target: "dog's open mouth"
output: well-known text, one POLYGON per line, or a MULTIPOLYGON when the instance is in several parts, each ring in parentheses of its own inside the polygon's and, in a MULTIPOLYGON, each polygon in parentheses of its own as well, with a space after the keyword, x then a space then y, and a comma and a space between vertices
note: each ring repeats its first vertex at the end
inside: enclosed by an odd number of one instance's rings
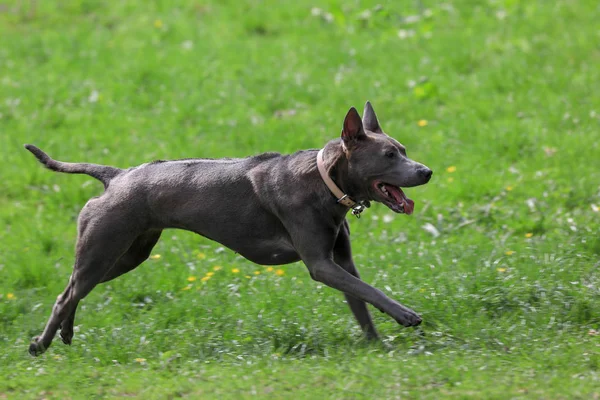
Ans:
POLYGON ((412 214, 414 210, 414 201, 408 198, 399 187, 386 183, 377 180, 373 185, 380 198, 379 201, 386 205, 395 212, 400 213, 412 214))

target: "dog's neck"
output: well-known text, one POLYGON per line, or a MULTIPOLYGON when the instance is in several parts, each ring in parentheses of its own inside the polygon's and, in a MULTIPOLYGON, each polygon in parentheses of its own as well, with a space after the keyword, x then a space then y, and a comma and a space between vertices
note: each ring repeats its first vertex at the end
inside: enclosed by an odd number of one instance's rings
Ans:
POLYGON ((327 170, 330 177, 339 188, 343 192, 353 199, 356 202, 367 200, 365 196, 360 193, 360 189, 355 185, 354 186, 348 176, 348 150, 345 151, 340 138, 327 143, 324 149, 324 158, 326 170, 327 170))

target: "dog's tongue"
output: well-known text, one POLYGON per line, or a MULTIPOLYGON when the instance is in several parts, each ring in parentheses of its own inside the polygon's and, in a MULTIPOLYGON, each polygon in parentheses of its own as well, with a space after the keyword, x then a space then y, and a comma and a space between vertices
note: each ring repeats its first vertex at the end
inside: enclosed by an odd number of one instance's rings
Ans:
POLYGON ((404 212, 409 215, 413 213, 414 209, 414 201, 408 198, 400 188, 393 186, 389 185, 385 185, 387 190, 395 199, 398 203, 403 205, 404 212))

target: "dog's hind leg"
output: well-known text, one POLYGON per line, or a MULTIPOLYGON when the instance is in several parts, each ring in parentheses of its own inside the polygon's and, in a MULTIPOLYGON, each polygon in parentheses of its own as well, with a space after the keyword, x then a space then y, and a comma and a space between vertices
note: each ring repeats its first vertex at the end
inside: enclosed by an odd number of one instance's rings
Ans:
POLYGON ((152 250, 160 238, 162 230, 149 230, 136 238, 125 254, 123 254, 115 264, 102 279, 101 283, 107 282, 116 278, 134 269, 146 260, 148 259, 152 250))
POLYGON ((74 269, 67 286, 62 294, 58 296, 49 319, 42 334, 31 342, 29 349, 30 354, 36 356, 42 354, 50 345, 60 325, 75 309, 79 301, 85 297, 104 277, 119 259, 129 248, 139 234, 139 231, 135 231, 135 222, 130 215, 126 215, 126 210, 119 211, 113 207, 105 207, 99 203, 100 199, 94 199, 88 203, 80 215, 79 222, 79 235, 76 250, 74 269))
MULTIPOLYGON (((360 278, 359 274, 352 259, 349 228, 347 221, 344 221, 337 238, 334 247, 334 261, 348 272, 357 278, 360 278)), ((365 302, 347 293, 344 293, 347 302, 351 310, 359 324, 367 339, 378 339, 378 334, 373 323, 370 313, 365 302)))
MULTIPOLYGON (((141 235, 136 238, 129 248, 118 260, 102 279, 100 283, 107 282, 120 276, 134 269, 146 260, 149 256, 153 248, 160 238, 162 230, 150 230, 141 235)), ((60 334, 62 341, 66 344, 70 345, 73 337, 73 328, 77 304, 76 304, 68 317, 61 323, 60 330, 60 334)))

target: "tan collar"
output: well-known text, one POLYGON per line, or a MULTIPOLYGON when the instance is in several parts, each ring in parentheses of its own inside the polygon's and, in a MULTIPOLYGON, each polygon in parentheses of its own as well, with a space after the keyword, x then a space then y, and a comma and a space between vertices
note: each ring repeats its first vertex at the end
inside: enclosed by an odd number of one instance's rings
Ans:
POLYGON ((367 207, 365 204, 356 202, 341 190, 330 177, 325 167, 324 160, 324 149, 321 149, 317 155, 317 166, 322 179, 333 195, 337 198, 337 202, 345 206, 353 209, 352 214, 360 218, 360 213, 367 207))

